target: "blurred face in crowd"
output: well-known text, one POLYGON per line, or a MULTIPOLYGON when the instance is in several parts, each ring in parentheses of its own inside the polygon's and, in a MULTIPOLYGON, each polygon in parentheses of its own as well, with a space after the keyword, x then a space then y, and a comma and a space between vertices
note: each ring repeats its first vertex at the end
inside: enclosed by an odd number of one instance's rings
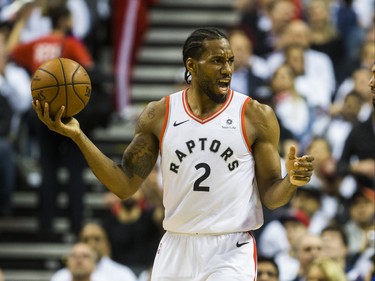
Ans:
POLYGON ((286 231, 288 240, 291 246, 294 247, 295 247, 298 242, 301 238, 307 231, 307 227, 302 223, 298 221, 294 220, 288 220, 283 223, 284 227, 286 231))
POLYGON ((278 276, 278 272, 277 269, 273 263, 266 261, 262 261, 258 263, 257 274, 257 281, 277 281, 279 280, 278 276))
POLYGON ((80 241, 89 245, 99 256, 99 257, 104 256, 108 256, 109 254, 109 246, 106 234, 104 230, 99 225, 93 224, 87 224, 82 230, 80 234, 80 241))
POLYGON ((342 259, 346 257, 348 253, 348 251, 347 247, 344 242, 340 233, 336 231, 330 230, 326 230, 328 231, 324 231, 321 235, 322 239, 323 250, 322 251, 322 256, 328 257, 334 259, 342 259))
POLYGON ((316 28, 325 27, 328 22, 329 24, 330 18, 330 12, 329 7, 326 1, 324 0, 311 0, 308 7, 307 11, 310 25, 311 26, 316 28))
POLYGON ((323 138, 317 138, 312 140, 308 148, 307 152, 312 155, 314 156, 314 165, 318 166, 324 161, 327 159, 331 158, 331 150, 329 144, 327 140, 323 138))
POLYGON ((271 11, 270 12, 270 17, 272 22, 272 26, 274 30, 275 33, 278 34, 284 30, 286 26, 290 23, 293 18, 295 13, 295 9, 293 4, 291 1, 279 0, 280 1, 275 1, 275 3, 271 11))
POLYGON ((311 192, 305 190, 299 189, 301 190, 297 190, 296 196, 291 200, 291 206, 296 209, 302 211, 310 218, 312 217, 315 212, 319 210, 320 206, 320 201, 317 197, 313 196, 312 196, 311 192))
POLYGON ((356 91, 360 94, 361 94, 363 98, 365 101, 369 101, 371 97, 368 93, 368 82, 371 78, 371 73, 369 73, 368 69, 364 68, 366 69, 361 69, 357 70, 353 73, 354 89, 356 91))
POLYGON ((300 239, 299 243, 298 252, 298 258, 300 262, 300 266, 305 273, 307 269, 311 262, 315 259, 321 256, 322 246, 322 241, 320 237, 316 235, 308 234, 309 235, 305 235, 300 239))
POLYGON ((310 46, 310 30, 307 24, 305 23, 301 20, 295 20, 290 23, 286 28, 284 32, 283 31, 282 39, 284 46, 294 45, 298 45, 306 49, 310 46))
POLYGON ((240 31, 235 31, 234 33, 230 35, 229 40, 231 46, 234 54, 234 69, 236 70, 245 67, 249 66, 249 59, 252 53, 252 48, 251 43, 249 39, 246 35, 246 34, 240 31))
POLYGON ((347 95, 344 100, 344 102, 342 108, 342 115, 344 119, 353 122, 358 120, 358 115, 360 111, 362 105, 362 101, 361 97, 356 96, 352 95, 347 95))
MULTIPOLYGON (((361 51, 361 60, 362 62, 366 67, 369 66, 373 65, 375 57, 375 44, 374 40, 366 40, 368 41, 364 42, 361 51)), ((375 29, 373 29, 373 32, 375 32, 375 29)))
POLYGON ((291 68, 287 65, 281 65, 275 72, 272 78, 271 85, 274 92, 277 93, 285 91, 289 91, 293 89, 294 87, 294 76, 291 68))
POLYGON ((84 243, 76 243, 73 247, 68 257, 67 262, 67 267, 73 276, 74 280, 89 280, 91 273, 94 271, 96 262, 96 253, 92 250, 90 246, 84 243))
POLYGON ((285 55, 286 63, 289 64, 297 76, 302 75, 303 75, 305 71, 303 70, 305 69, 304 64, 304 51, 302 47, 296 45, 289 48, 288 49, 285 55))
POLYGON ((363 227, 367 227, 368 225, 372 223, 373 218, 375 214, 375 206, 374 201, 373 201, 368 198, 364 196, 363 197, 361 196, 362 197, 357 197, 351 205, 350 210, 350 215, 351 219, 363 227))

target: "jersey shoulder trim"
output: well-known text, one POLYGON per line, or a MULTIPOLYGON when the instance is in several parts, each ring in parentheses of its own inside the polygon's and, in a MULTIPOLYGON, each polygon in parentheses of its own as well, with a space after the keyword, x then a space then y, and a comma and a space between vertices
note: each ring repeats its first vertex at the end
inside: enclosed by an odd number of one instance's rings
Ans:
POLYGON ((159 150, 162 151, 162 144, 165 133, 165 132, 169 118, 170 108, 170 96, 166 96, 165 99, 165 112, 163 125, 159 138, 159 150))

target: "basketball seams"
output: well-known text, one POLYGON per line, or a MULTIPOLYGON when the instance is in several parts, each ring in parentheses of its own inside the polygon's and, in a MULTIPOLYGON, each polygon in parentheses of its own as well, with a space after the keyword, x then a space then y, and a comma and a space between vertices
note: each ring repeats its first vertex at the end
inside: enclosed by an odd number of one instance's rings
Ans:
MULTIPOLYGON (((68 110, 69 110, 68 107, 68 88, 66 84, 66 79, 64 65, 61 59, 59 57, 58 59, 60 63, 62 74, 63 79, 64 83, 63 86, 65 86, 65 106, 64 117, 66 118, 68 110)), ((60 90, 60 87, 59 88, 60 90)))
POLYGON ((54 88, 58 87, 57 88, 57 90, 54 95, 52 99, 51 98, 51 102, 57 98, 59 93, 59 89, 58 85, 59 83, 57 77, 51 72, 42 68, 38 68, 39 71, 47 73, 55 80, 56 84, 57 85, 50 85, 47 87, 33 88, 32 91, 37 91, 45 89, 54 88))
MULTIPOLYGON (((85 103, 81 96, 78 94, 75 88, 75 85, 78 85, 79 83, 76 84, 74 81, 76 80, 74 79, 76 74, 81 66, 79 64, 78 66, 75 70, 72 75, 72 88, 74 93, 79 100, 85 105, 85 103)), ((88 84, 86 83, 80 83, 81 85, 84 84, 88 84)))

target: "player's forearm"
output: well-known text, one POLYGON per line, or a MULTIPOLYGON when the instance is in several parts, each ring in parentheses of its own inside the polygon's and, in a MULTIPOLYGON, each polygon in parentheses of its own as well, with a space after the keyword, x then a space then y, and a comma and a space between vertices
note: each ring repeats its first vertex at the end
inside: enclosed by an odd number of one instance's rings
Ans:
POLYGON ((141 180, 137 180, 136 178, 130 179, 128 177, 120 166, 111 159, 101 152, 83 132, 82 132, 72 139, 77 144, 84 156, 90 168, 96 177, 111 191, 119 197, 123 199, 127 198, 134 194, 138 188, 140 184, 141 180))
POLYGON ((262 197, 262 202, 267 208, 272 210, 278 208, 287 204, 293 197, 297 188, 298 187, 290 183, 289 175, 287 175, 282 179, 280 179, 276 181, 268 187, 262 197))

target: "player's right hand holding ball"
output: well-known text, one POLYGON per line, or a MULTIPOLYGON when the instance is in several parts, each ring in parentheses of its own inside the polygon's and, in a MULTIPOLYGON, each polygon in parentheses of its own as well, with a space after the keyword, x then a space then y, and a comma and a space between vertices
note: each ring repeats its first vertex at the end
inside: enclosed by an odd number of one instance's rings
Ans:
POLYGON ((34 100, 32 103, 33 108, 37 114, 38 118, 52 131, 56 132, 60 134, 73 139, 78 136, 81 132, 79 122, 73 117, 66 118, 62 119, 65 108, 66 107, 62 106, 54 118, 54 119, 51 118, 49 112, 49 107, 48 103, 44 103, 44 108, 42 108, 42 103, 38 100, 34 100))
POLYGON ((298 186, 302 186, 307 184, 310 180, 314 169, 313 164, 314 157, 310 155, 305 155, 301 157, 296 157, 296 150, 295 146, 290 146, 288 154, 286 158, 286 169, 289 176, 291 184, 298 186))

